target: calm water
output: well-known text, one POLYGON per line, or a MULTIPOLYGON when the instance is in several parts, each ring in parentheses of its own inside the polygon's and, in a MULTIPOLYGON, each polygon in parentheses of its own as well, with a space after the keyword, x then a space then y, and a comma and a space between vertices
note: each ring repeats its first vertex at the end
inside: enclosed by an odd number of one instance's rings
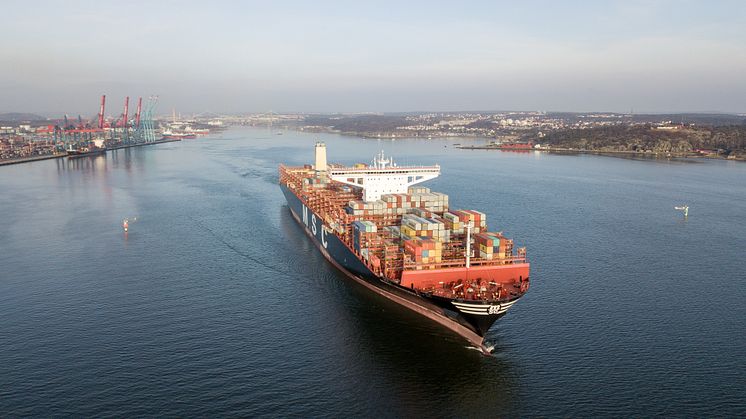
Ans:
POLYGON ((645 162, 590 156, 565 156, 456 150, 446 141, 401 140, 389 142, 287 132, 281 136, 264 130, 236 129, 214 138, 110 152, 106 157, 67 162, 59 159, 0 168, 0 416, 83 416, 322 416, 469 417, 526 416, 745 416, 746 409, 746 164, 720 161, 684 162, 645 162), (532 263, 532 290, 490 333, 496 356, 485 358, 449 332, 351 283, 324 260, 291 217, 276 182, 277 163, 310 163, 316 137, 326 141, 331 162, 367 162, 381 147, 404 163, 441 163, 443 175, 427 185, 450 195, 452 206, 479 209, 487 213, 489 224, 527 246, 532 263), (123 217, 137 217, 127 237, 120 230, 123 217), (672 208, 684 202, 692 207, 688 221, 672 208))

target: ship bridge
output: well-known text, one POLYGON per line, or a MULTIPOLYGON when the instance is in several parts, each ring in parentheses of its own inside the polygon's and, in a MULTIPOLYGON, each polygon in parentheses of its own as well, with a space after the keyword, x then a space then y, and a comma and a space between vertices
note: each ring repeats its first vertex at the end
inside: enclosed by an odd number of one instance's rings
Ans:
POLYGON ((386 158, 382 152, 373 160, 372 165, 365 167, 344 167, 331 165, 327 166, 327 174, 330 179, 352 186, 363 188, 363 200, 367 202, 379 200, 381 195, 407 193, 410 186, 436 178, 440 175, 440 165, 426 166, 398 166, 394 163, 392 158, 386 158))

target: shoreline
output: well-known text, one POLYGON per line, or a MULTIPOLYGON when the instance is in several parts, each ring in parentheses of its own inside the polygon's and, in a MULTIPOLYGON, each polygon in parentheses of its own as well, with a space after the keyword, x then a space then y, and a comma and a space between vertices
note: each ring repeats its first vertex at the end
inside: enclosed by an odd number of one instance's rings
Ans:
POLYGON ((521 149, 502 149, 498 147, 490 146, 456 146, 456 148, 468 150, 490 150, 516 152, 543 152, 557 154, 589 154, 612 157, 636 157, 654 159, 707 159, 744 162, 746 159, 740 158, 730 158, 718 156, 712 156, 704 155, 688 152, 649 152, 627 151, 591 150, 581 150, 555 147, 523 150, 521 149))
MULTIPOLYGON (((536 151, 557 154, 590 154, 609 157, 637 157, 647 159, 706 159, 732 161, 746 162, 746 158, 730 158, 719 156, 703 155, 692 152, 649 152, 627 151, 582 150, 557 147, 545 147, 538 149, 507 149, 503 150, 497 147, 488 145, 459 145, 453 147, 466 150, 492 150, 516 152, 525 152, 536 151)), ((398 136, 393 137, 370 133, 350 132, 345 132, 337 130, 316 127, 313 129, 294 129, 299 132, 324 133, 369 139, 395 141, 399 139, 434 140, 466 139, 471 140, 476 140, 480 139, 489 140, 493 140, 495 138, 477 135, 462 135, 454 136, 446 135, 418 136, 398 136)))
POLYGON ((711 156, 687 152, 685 153, 630 151, 600 150, 578 150, 558 147, 538 148, 526 150, 518 150, 508 149, 504 150, 498 147, 482 146, 456 146, 456 148, 464 150, 486 150, 509 151, 520 153, 526 153, 534 151, 557 154, 592 154, 601 156, 616 157, 642 157, 654 159, 705 159, 735 161, 746 161, 746 159, 735 158, 731 159, 719 156, 711 156))
MULTIPOLYGON (((67 157, 68 153, 58 153, 49 155, 37 156, 15 159, 4 160, 0 161, 0 166, 4 166, 17 164, 28 163, 38 161, 61 158, 67 157)), ((162 139, 151 142, 132 144, 121 144, 106 148, 106 151, 113 151, 121 149, 151 145, 182 141, 181 139, 162 139)))
POLYGON ((156 140, 152 142, 139 143, 135 144, 119 144, 111 147, 107 147, 107 151, 112 151, 116 150, 129 148, 143 146, 160 144, 174 142, 183 141, 179 138, 171 138, 167 139, 162 139, 156 140))
POLYGON ((32 162, 60 158, 68 156, 65 152, 64 154, 56 154, 27 157, 17 159, 1 160, 0 162, 0 166, 19 164, 32 162))

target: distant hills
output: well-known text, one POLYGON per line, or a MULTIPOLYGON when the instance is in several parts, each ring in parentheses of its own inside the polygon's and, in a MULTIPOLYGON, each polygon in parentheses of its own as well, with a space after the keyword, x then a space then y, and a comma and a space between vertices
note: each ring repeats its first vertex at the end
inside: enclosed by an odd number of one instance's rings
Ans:
POLYGON ((622 119, 629 122, 644 123, 657 123, 663 121, 669 121, 676 124, 690 124, 720 126, 725 125, 746 125, 746 115, 717 113, 680 113, 658 114, 643 114, 594 113, 554 112, 548 112, 546 117, 560 118, 571 122, 586 121, 592 120, 597 121, 612 121, 622 119))
POLYGON ((746 125, 722 125, 666 127, 671 129, 657 129, 648 125, 617 125, 581 129, 573 128, 556 130, 548 132, 541 142, 554 147, 571 148, 577 150, 610 151, 650 151, 660 153, 673 153, 690 152, 696 149, 702 149, 738 151, 737 156, 746 155, 746 125))
POLYGON ((15 122, 26 121, 33 121, 46 120, 47 118, 36 114, 30 113, 22 113, 13 112, 9 113, 0 113, 0 121, 11 121, 15 122))

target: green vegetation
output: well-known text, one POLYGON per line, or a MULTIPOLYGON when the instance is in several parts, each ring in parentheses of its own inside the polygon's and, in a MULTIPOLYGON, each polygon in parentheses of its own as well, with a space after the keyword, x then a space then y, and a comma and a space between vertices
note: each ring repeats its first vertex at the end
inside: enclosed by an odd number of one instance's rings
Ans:
POLYGON ((673 127, 669 129, 656 128, 649 125, 618 125, 580 129, 563 129, 549 132, 540 142, 553 147, 570 148, 580 150, 617 152, 622 151, 631 151, 661 153, 690 153, 699 149, 712 150, 720 150, 721 154, 735 153, 736 156, 746 154, 746 125, 683 127, 673 127))

